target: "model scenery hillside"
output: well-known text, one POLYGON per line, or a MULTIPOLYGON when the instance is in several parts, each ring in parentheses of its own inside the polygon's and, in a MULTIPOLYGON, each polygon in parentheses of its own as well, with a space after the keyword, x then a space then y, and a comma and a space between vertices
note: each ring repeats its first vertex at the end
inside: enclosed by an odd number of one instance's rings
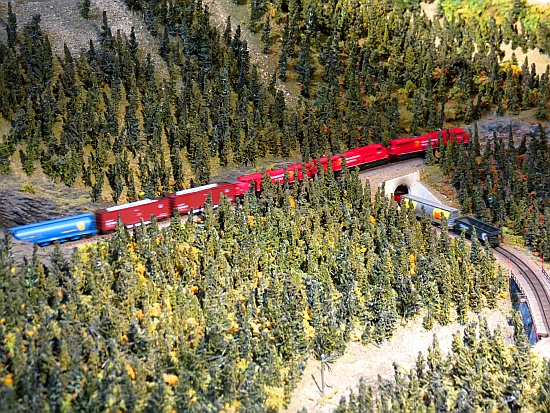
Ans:
MULTIPOLYGON (((546 127, 550 70, 502 49, 549 51, 548 9, 514 1, 420 3, 416 1, 365 0, 358 3, 285 0, 229 4, 188 0, 124 1, 128 13, 142 18, 150 40, 144 45, 133 27, 127 32, 113 30, 108 10, 97 8, 110 2, 81 1, 73 20, 99 22, 82 51, 70 47, 41 26, 45 16, 19 16, 20 1, 0 9, 6 31, 0 44, 0 168, 2 182, 26 182, 2 201, 0 218, 26 225, 41 207, 40 183, 45 182, 64 196, 53 205, 70 204, 70 215, 211 183, 213 177, 240 175, 267 163, 303 162, 374 143, 386 146, 395 138, 455 127, 469 130, 469 146, 449 145, 434 158, 428 150, 427 164, 437 164, 459 198, 461 211, 503 228, 508 241, 528 246, 535 254, 550 256, 550 157, 546 127), (532 123, 531 133, 480 136, 475 123, 490 114, 532 123), (220 30, 212 22, 230 8, 241 12, 220 30), (86 199, 78 206, 63 198, 70 192, 86 199), (29 214, 20 215, 14 208, 24 196, 29 214), (247 39, 263 47, 253 57, 247 39), (260 70, 251 62, 266 59, 260 70)), ((401 325, 419 316, 425 330, 455 322, 468 326, 462 336, 457 334, 447 356, 436 341, 411 371, 395 366, 395 378, 370 387, 364 384, 334 411, 547 411, 549 363, 531 353, 518 316, 512 316, 513 338, 489 329, 483 318, 472 324, 471 314, 495 308, 509 295, 506 276, 490 250, 475 239, 451 238, 443 225, 437 232, 426 218, 418 221, 413 213, 363 186, 358 171, 345 167, 337 177, 330 170, 293 184, 264 182, 261 193, 246 192, 233 208, 223 197, 217 210, 207 204, 200 219, 172 219, 168 227, 160 229, 155 220, 131 232, 120 226, 110 238, 66 253, 60 245, 49 249, 44 263, 39 249, 16 261, 9 233, 0 244, 0 411, 279 411, 287 406, 310 358, 320 364, 319 393, 325 394, 324 374, 351 343, 378 344, 390 339, 401 325)))

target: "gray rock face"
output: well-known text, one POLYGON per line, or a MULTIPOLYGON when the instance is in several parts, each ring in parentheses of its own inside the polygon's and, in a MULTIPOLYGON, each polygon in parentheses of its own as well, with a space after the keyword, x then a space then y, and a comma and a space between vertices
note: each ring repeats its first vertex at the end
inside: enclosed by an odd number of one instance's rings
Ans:
POLYGON ((101 205, 95 204, 89 200, 89 191, 65 187, 61 184, 56 184, 45 178, 30 178, 15 174, 5 176, 0 175, 0 229, 68 216, 100 209, 101 205), (33 193, 20 191, 28 182, 32 182, 33 193))
POLYGON ((0 194, 0 227, 7 228, 59 217, 58 206, 51 200, 42 196, 25 193, 13 188, 5 188, 0 194))
POLYGON ((491 133, 495 132, 498 133, 505 133, 509 132, 510 125, 513 130, 522 127, 522 122, 515 120, 510 120, 504 119, 500 121, 490 121, 483 125, 484 129, 491 133))
MULTIPOLYGON (((505 117, 498 117, 477 121, 478 131, 479 137, 492 137, 495 133, 499 136, 507 135, 509 132, 511 127, 515 137, 519 139, 526 134, 533 134, 538 135, 539 131, 539 127, 537 123, 527 122, 519 121, 521 120, 505 117)), ((466 129, 473 133, 474 129, 474 124, 466 126, 466 129)), ((546 134, 550 137, 550 127, 545 127, 544 129, 546 134)))

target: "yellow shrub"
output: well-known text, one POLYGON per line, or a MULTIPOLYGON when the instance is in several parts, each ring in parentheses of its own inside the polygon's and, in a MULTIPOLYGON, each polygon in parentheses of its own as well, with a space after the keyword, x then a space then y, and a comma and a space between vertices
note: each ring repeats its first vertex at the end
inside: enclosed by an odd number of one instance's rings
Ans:
POLYGON ((278 411, 284 408, 284 388, 280 387, 265 386, 265 392, 267 396, 266 401, 266 406, 268 410, 274 411, 278 411))
POLYGON ((164 374, 163 377, 164 382, 169 385, 175 385, 178 381, 178 376, 177 376, 173 374, 164 374))

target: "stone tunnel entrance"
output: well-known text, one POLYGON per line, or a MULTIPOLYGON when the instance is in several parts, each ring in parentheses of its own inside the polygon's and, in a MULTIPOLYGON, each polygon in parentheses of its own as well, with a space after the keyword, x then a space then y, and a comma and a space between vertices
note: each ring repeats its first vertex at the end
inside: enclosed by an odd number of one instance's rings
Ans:
POLYGON ((419 171, 415 172, 388 180, 384 184, 384 193, 386 197, 392 197, 397 200, 401 198, 402 195, 407 194, 415 195, 436 202, 440 202, 421 184, 419 171))
POLYGON ((404 184, 399 184, 395 189, 393 193, 394 200, 397 202, 400 202, 401 200, 401 196, 410 193, 409 187, 408 186, 404 184))

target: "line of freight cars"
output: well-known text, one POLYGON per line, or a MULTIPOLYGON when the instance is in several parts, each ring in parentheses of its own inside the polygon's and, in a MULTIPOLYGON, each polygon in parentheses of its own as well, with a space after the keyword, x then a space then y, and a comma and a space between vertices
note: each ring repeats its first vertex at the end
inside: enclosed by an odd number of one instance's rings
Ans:
POLYGON ((459 234, 463 231, 470 237, 475 235, 481 242, 487 242, 491 247, 495 247, 499 245, 502 239, 502 230, 498 228, 468 216, 459 216, 459 210, 455 208, 410 194, 405 194, 401 196, 401 205, 410 208, 414 208, 417 217, 421 217, 425 214, 430 218, 432 222, 441 225, 443 218, 446 219, 448 228, 459 234))
MULTIPOLYGON (((250 189, 253 181, 256 191, 261 191, 262 173, 258 172, 241 176, 233 183, 216 183, 168 194, 164 198, 147 199, 115 206, 94 212, 15 227, 9 229, 14 238, 35 243, 44 246, 56 241, 61 242, 76 240, 82 237, 108 233, 115 229, 119 216, 122 223, 128 227, 149 223, 151 215, 155 215, 157 220, 167 219, 175 209, 181 214, 186 214, 192 209, 196 211, 202 208, 210 193, 213 204, 217 205, 222 194, 232 201, 237 197, 243 196, 250 189)), ((431 148, 437 149, 440 135, 444 145, 451 141, 461 144, 468 144, 469 135, 461 128, 453 128, 414 137, 399 138, 390 141, 389 149, 379 144, 373 144, 353 149, 338 155, 316 159, 304 164, 296 164, 283 168, 266 171, 274 183, 283 183, 288 170, 289 183, 293 183, 296 179, 300 181, 304 178, 304 169, 309 179, 322 170, 327 171, 330 161, 333 172, 341 171, 344 159, 348 168, 358 167, 362 169, 419 155, 426 151, 431 141, 431 148)))

